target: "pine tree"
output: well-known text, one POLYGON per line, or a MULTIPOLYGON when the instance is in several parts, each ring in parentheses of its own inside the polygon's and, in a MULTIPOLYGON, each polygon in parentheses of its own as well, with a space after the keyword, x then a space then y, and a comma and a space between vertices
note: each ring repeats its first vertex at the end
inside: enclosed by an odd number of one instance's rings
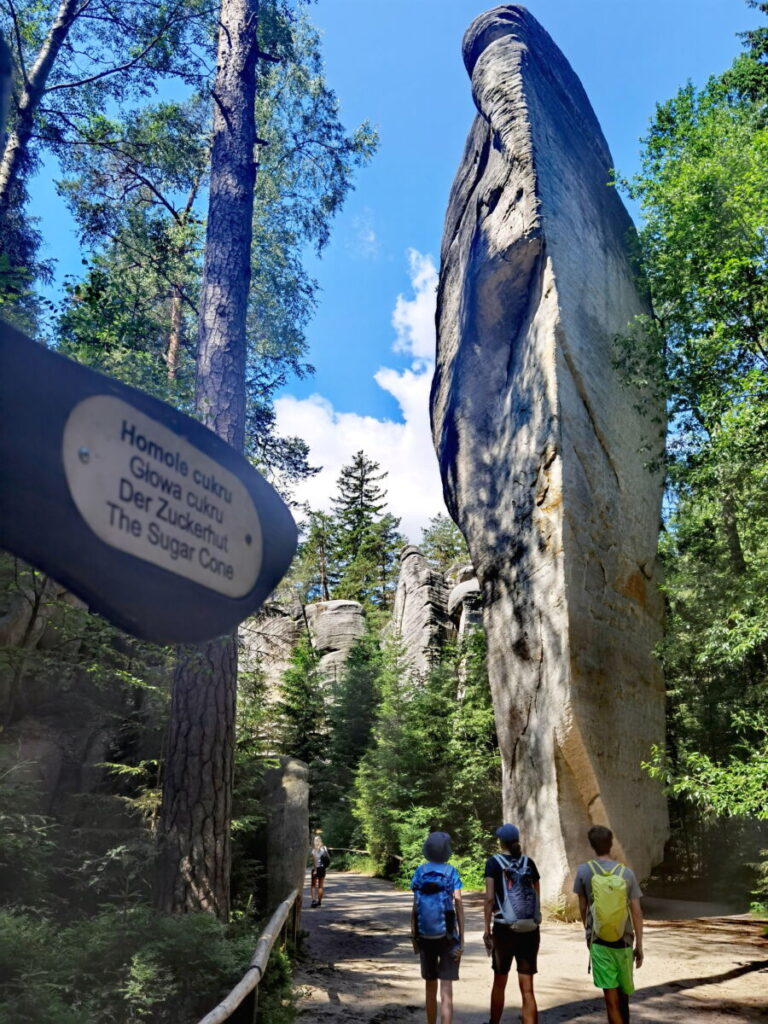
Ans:
POLYGON ((317 659, 307 635, 300 639, 292 656, 290 666, 283 675, 279 699, 276 705, 280 753, 300 759, 311 766, 326 756, 328 745, 325 686, 319 677, 317 659))
POLYGON ((320 600, 327 601, 331 599, 332 589, 337 581, 338 575, 335 563, 335 524, 332 516, 327 513, 310 511, 304 524, 305 539, 301 542, 291 575, 293 584, 298 592, 300 600, 304 603, 320 600))
POLYGON ((405 541, 398 532, 399 520, 390 513, 382 513, 386 506, 386 492, 379 484, 387 475, 378 464, 359 451, 355 455, 352 463, 342 469, 338 482, 338 495, 333 500, 336 524, 336 557, 339 568, 339 579, 335 593, 337 597, 357 600, 370 605, 386 608, 396 584, 397 568, 397 552, 405 541))
POLYGON ((457 525, 445 513, 439 513, 430 519, 428 525, 422 531, 422 538, 420 546, 422 552, 432 567, 439 571, 444 573, 450 569, 470 562, 470 558, 464 538, 457 525))

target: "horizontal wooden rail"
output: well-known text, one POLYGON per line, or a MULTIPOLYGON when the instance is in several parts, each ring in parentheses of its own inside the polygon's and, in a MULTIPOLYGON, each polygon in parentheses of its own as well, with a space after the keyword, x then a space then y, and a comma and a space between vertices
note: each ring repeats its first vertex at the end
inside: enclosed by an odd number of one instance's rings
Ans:
POLYGON ((220 1024, 228 1020, 246 998, 256 989, 263 977, 270 953, 300 894, 298 889, 294 889, 275 911, 258 940, 247 971, 239 982, 221 1002, 201 1020, 198 1024, 220 1024))

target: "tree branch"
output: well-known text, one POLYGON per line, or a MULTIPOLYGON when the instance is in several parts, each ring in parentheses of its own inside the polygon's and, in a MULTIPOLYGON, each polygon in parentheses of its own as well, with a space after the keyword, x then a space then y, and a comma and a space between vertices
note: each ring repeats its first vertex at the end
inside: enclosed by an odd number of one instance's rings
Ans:
POLYGON ((7 0, 11 15, 18 53, 19 64, 26 88, 30 85, 24 60, 21 35, 18 19, 13 0, 7 0))
POLYGON ((58 84, 46 89, 44 93, 49 94, 60 90, 76 88, 93 83, 109 76, 127 71, 139 64, 143 59, 157 44, 163 37, 174 20, 175 14, 180 10, 178 5, 174 11, 157 34, 137 56, 121 65, 101 71, 91 76, 78 80, 58 84))

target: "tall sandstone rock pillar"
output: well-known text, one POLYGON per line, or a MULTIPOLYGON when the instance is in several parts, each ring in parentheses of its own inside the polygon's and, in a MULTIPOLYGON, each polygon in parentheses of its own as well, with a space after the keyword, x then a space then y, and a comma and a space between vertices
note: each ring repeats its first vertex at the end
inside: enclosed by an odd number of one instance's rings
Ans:
POLYGON ((667 830, 666 801, 640 768, 653 743, 664 740, 664 685, 652 651, 661 634, 662 612, 655 567, 662 479, 647 466, 660 444, 662 412, 623 385, 611 362, 611 341, 638 314, 646 311, 627 252, 633 226, 610 180, 611 156, 587 97, 569 63, 537 21, 520 5, 504 5, 477 17, 464 38, 463 53, 478 111, 451 193, 444 232, 438 302, 438 356, 432 394, 433 431, 449 508, 465 534, 483 595, 491 683, 504 768, 504 816, 523 828, 526 848, 541 866, 544 900, 569 891, 574 865, 588 855, 585 833, 591 824, 606 824, 616 832, 619 848, 641 877, 660 859, 667 830))

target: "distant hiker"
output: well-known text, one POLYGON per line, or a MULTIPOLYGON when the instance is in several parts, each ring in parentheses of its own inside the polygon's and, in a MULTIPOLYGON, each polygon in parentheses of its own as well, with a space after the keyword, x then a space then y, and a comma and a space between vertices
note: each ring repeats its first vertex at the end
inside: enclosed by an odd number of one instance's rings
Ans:
POLYGON ((326 870, 330 864, 330 856, 327 848, 323 843, 321 835, 316 833, 313 840, 313 844, 310 853, 312 860, 311 883, 311 908, 319 907, 322 902, 324 891, 324 882, 326 874, 326 870))
POLYGON ((518 827, 506 823, 496 830, 501 852, 487 859, 485 870, 484 930, 483 941, 492 959, 494 978, 491 995, 489 1024, 499 1024, 505 1004, 505 990, 514 958, 522 1000, 522 1024, 536 1024, 538 1016, 532 977, 537 973, 537 958, 540 942, 540 875, 533 860, 522 853, 518 827))
POLYGON ((633 959, 639 969, 643 962, 643 919, 640 901, 642 894, 635 876, 629 868, 610 857, 614 834, 607 827, 595 826, 588 831, 588 839, 596 855, 595 859, 578 866, 572 891, 577 894, 588 947, 594 984, 603 990, 609 1024, 629 1024, 629 996, 634 991, 633 976, 633 959))
POLYGON ((464 918, 461 894, 462 884, 458 871, 447 863, 452 853, 450 836, 444 832, 432 832, 423 845, 423 854, 427 861, 417 868, 410 883, 414 896, 411 923, 413 949, 420 957, 422 977, 425 981, 425 994, 427 1024, 436 1024, 438 979, 440 982, 440 1024, 451 1024, 453 1015, 452 981, 459 979, 459 967, 464 942, 464 918))

